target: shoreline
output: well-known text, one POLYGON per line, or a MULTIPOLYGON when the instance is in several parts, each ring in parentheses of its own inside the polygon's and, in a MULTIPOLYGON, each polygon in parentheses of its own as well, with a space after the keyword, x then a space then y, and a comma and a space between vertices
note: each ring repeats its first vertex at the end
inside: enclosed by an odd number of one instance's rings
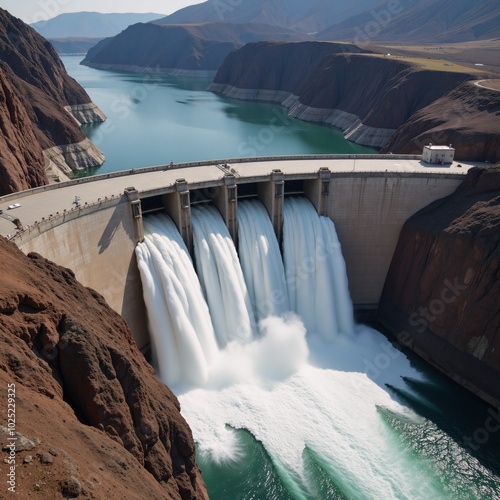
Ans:
POLYGON ((95 69, 108 71, 129 72, 143 74, 155 74, 165 76, 194 77, 199 78, 215 77, 217 70, 197 70, 174 68, 146 67, 134 65, 106 64, 93 63, 85 62, 85 58, 80 64, 95 69))
POLYGON ((361 119, 357 115, 335 108, 314 108, 300 103, 299 96, 287 91, 262 89, 245 89, 226 84, 212 82, 207 90, 228 98, 251 101, 276 103, 287 109, 289 116, 307 122, 316 123, 330 126, 341 131, 345 139, 359 145, 381 149, 385 146, 396 132, 396 129, 375 128, 363 124, 361 119))

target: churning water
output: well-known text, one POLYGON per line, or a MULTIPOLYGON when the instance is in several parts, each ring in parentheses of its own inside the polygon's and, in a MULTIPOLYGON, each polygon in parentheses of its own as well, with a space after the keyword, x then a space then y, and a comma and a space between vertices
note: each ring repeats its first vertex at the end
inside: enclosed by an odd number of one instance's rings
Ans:
POLYGON ((427 368, 413 362, 380 333, 366 326, 355 324, 343 258, 332 220, 319 216, 307 200, 291 198, 285 201, 283 259, 265 208, 257 201, 238 202, 239 253, 235 248, 221 216, 213 206, 192 208, 196 262, 195 266, 174 224, 166 215, 148 217, 145 222, 146 241, 136 247, 160 378, 176 392, 198 447, 198 461, 213 499, 441 499, 497 498, 500 485, 496 447, 499 437, 493 434, 477 449, 467 439, 488 415, 486 407, 427 368))

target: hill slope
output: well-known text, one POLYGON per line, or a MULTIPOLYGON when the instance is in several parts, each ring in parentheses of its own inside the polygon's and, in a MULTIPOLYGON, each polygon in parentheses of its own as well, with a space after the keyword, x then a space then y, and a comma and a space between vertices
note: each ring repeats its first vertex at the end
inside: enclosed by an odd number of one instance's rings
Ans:
POLYGON ((86 138, 80 129, 79 122, 101 121, 106 118, 91 102, 90 98, 81 86, 69 76, 52 46, 34 30, 4 10, 0 8, 0 66, 3 94, 0 105, 2 135, 0 161, 1 180, 0 195, 32 187, 48 182, 43 167, 51 162, 65 171, 99 165, 105 160, 102 154, 86 138))
MULTIPOLYGON (((104 499, 118 498, 177 499, 208 499, 205 487, 195 460, 195 447, 190 429, 180 413, 178 400, 159 379, 138 349, 123 319, 108 306, 100 295, 78 283, 71 271, 58 266, 35 254, 25 255, 13 244, 0 237, 0 380, 4 388, 15 383, 16 405, 16 431, 31 438, 33 449, 21 450, 21 440, 16 443, 16 463, 17 495, 27 499, 31 494, 40 498, 83 498, 104 499), (22 463, 27 454, 34 460, 22 463)), ((6 446, 6 436, 0 428, 0 447, 6 446)))
POLYGON ((220 23, 211 23, 187 25, 160 25, 148 23, 133 25, 115 37, 106 39, 90 50, 82 64, 101 69, 144 70, 166 72, 186 71, 191 72, 215 72, 223 62, 227 54, 248 42, 273 39, 283 40, 304 39, 304 35, 297 34, 287 29, 261 24, 248 24, 240 25, 220 23))
POLYGON ((382 152, 397 152, 407 154, 418 154, 422 151, 423 145, 430 143, 439 144, 454 144, 457 159, 464 159, 495 162, 500 160, 500 91, 488 89, 475 84, 475 82, 465 82, 414 114, 406 122, 395 134, 382 152))
POLYGON ((106 14, 94 12, 79 12, 75 13, 66 13, 58 16, 47 21, 40 21, 31 25, 36 31, 46 38, 50 39, 57 38, 79 37, 92 38, 103 38, 113 36, 119 33, 131 25, 140 22, 147 22, 164 17, 160 14, 148 13, 141 14, 133 13, 118 13, 106 14))
POLYGON ((209 0, 203 3, 187 7, 155 22, 159 24, 180 24, 213 22, 244 23, 261 23, 285 27, 303 33, 315 33, 378 4, 381 0, 359 0, 355 2, 338 2, 330 0, 311 0, 307 1, 299 0, 243 0, 236 2, 222 2, 218 0, 209 0))
POLYGON ((391 10, 386 2, 382 3, 374 9, 368 10, 334 25, 317 35, 320 40, 347 40, 357 42, 383 41, 428 42, 458 42, 497 38, 500 37, 500 3, 495 0, 476 0, 472 3, 468 0, 423 0, 416 2, 409 0, 402 0, 391 10))

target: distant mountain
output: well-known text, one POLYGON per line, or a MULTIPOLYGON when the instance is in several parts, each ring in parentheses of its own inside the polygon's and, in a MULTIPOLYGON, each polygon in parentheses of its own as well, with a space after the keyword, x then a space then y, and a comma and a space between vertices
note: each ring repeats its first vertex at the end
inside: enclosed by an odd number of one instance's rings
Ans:
POLYGON ((47 39, 54 39, 74 37, 97 38, 103 38, 113 36, 119 33, 131 25, 141 22, 148 22, 163 17, 163 14, 147 13, 142 14, 132 13, 119 13, 105 14, 94 12, 79 12, 63 14, 47 21, 41 21, 30 25, 39 33, 47 39))
POLYGON ((248 0, 231 1, 209 0, 203 3, 187 7, 154 22, 158 24, 180 24, 213 22, 242 23, 261 23, 289 28, 302 33, 315 33, 375 6, 380 3, 380 0, 358 0, 354 2, 341 2, 334 0, 248 0))
POLYGON ((284 27, 303 33, 318 33, 319 40, 346 40, 358 42, 382 41, 441 42, 458 42, 496 38, 500 37, 500 2, 496 0, 393 0, 358 0, 354 2, 342 2, 331 0, 240 0, 236 2, 216 0, 209 0, 203 3, 187 7, 154 22, 158 24, 180 24, 214 22, 237 23, 262 23, 284 27))
POLYGON ((270 40, 292 41, 308 39, 308 37, 290 30, 262 24, 241 24, 211 23, 187 25, 160 25, 148 23, 133 25, 115 37, 106 39, 90 50, 81 64, 100 69, 107 69, 141 71, 157 71, 167 73, 187 73, 197 74, 216 71, 230 52, 250 42, 270 40))
POLYGON ((400 0, 390 13, 389 11, 390 3, 384 2, 373 9, 368 9, 364 12, 334 25, 319 34, 318 38, 322 40, 347 40, 357 42, 386 41, 433 42, 447 43, 500 38, 500 2, 496 0, 421 0, 417 2, 410 0, 400 0))

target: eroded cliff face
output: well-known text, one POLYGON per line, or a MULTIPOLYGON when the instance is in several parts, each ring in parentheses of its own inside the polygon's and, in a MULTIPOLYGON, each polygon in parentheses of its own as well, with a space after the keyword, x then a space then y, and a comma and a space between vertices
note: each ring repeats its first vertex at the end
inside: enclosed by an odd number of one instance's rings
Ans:
POLYGON ((410 218, 403 227, 387 278, 381 300, 379 312, 381 321, 400 341, 464 386, 493 404, 500 406, 500 307, 500 164, 494 167, 471 169, 462 185, 453 195, 433 203, 410 218))
MULTIPOLYGON (((109 308, 101 296, 79 284, 70 270, 62 268, 35 254, 25 255, 12 243, 0 238, 0 378, 3 388, 15 383, 16 401, 16 431, 33 439, 38 445, 17 453, 17 491, 24 499, 28 492, 39 491, 44 498, 61 498, 68 482, 78 483, 81 495, 93 498, 152 498, 156 499, 207 498, 205 487, 195 462, 195 449, 191 431, 179 412, 179 404, 172 392, 156 378, 153 370, 136 347, 132 335, 121 317, 109 308), (26 456, 32 457, 32 461, 22 464, 26 456)), ((0 440, 5 446, 5 438, 0 431, 0 440)), ((2 474, 7 466, 2 462, 2 474)))
POLYGON ((477 161, 489 161, 493 163, 500 159, 500 91, 487 89, 478 85, 474 82, 465 82, 413 115, 397 132, 382 152, 395 151, 406 154, 419 154, 425 144, 453 144, 456 150, 456 158, 477 161))
POLYGON ((371 53, 361 53, 361 49, 353 45, 336 43, 326 44, 317 42, 281 43, 264 42, 257 44, 249 44, 228 55, 209 90, 234 98, 278 102, 289 109, 289 114, 299 119, 327 124, 340 128, 348 140, 364 145, 383 148, 382 152, 421 154, 423 146, 428 143, 453 143, 457 148, 456 156, 458 160, 498 161, 500 157, 498 142, 500 127, 500 116, 497 111, 500 93, 479 88, 472 82, 476 77, 469 73, 431 70, 404 60, 371 53))
POLYGON ((0 195, 43 185, 48 183, 45 172, 42 148, 37 140, 35 130, 23 104, 18 97, 5 72, 10 70, 0 63, 0 195))
POLYGON ((249 89, 277 91, 284 91, 292 94, 299 95, 304 87, 310 82, 312 74, 325 57, 334 54, 348 54, 361 53, 361 49, 354 45, 348 44, 313 42, 287 43, 282 42, 259 42, 246 45, 240 49, 228 55, 214 79, 214 84, 224 86, 231 86, 242 90, 249 89))
MULTIPOLYGON (((48 162, 41 151, 54 147, 82 143, 86 138, 74 116, 66 108, 72 109, 85 104, 91 105, 90 98, 81 86, 69 76, 51 44, 20 20, 10 15, 7 11, 0 9, 0 67, 3 91, 0 111, 4 135, 12 139, 2 141, 0 170, 1 174, 0 195, 45 184, 47 180, 42 164, 46 167, 48 162), (8 160, 12 157, 16 158, 15 163, 8 160)), ((100 121, 106 119, 102 113, 92 113, 78 115, 87 120, 100 121)), ((100 165, 104 160, 102 153, 96 156, 94 151, 90 153, 90 163, 94 166, 100 165)))

